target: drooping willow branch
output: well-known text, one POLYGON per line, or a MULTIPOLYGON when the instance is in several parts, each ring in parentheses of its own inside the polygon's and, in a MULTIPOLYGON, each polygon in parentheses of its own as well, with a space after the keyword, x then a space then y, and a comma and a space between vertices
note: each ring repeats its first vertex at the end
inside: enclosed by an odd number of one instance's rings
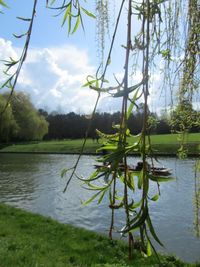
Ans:
POLYGON ((47 8, 58 11, 58 15, 57 13, 56 16, 61 16, 59 15, 63 14, 62 24, 60 25, 64 26, 67 21, 68 23, 68 35, 73 34, 74 34, 80 25, 81 25, 83 30, 85 30, 83 20, 83 15, 81 14, 85 14, 90 17, 95 18, 95 15, 83 7, 79 0, 64 0, 61 5, 54 7, 56 6, 52 6, 57 2, 56 0, 52 1, 49 4, 49 0, 46 0, 46 2, 47 8))
MULTIPOLYGON (((73 168, 73 170, 69 178, 63 191, 64 192, 66 191, 75 173, 81 157, 83 153, 85 146, 87 140, 88 134, 91 128, 94 116, 94 115, 96 112, 97 107, 100 97, 100 90, 99 90, 98 94, 92 114, 88 127, 87 131, 86 131, 84 140, 77 160, 73 168)), ((111 57, 112 52, 115 39, 119 23, 125 0, 123 0, 121 4, 116 23, 113 35, 112 40, 107 58, 104 70, 102 76, 100 77, 100 81, 101 83, 99 87, 99 89, 101 89, 103 86, 104 81, 107 69, 108 68, 111 57)), ((97 82, 98 81, 98 77, 96 77, 97 82)), ((64 175, 68 170, 62 174, 64 175)))
POLYGON ((14 67, 17 66, 17 68, 15 72, 1 85, 0 89, 4 88, 5 87, 9 88, 11 90, 8 98, 6 104, 2 110, 0 114, 1 115, 4 113, 9 104, 11 98, 15 89, 22 67, 26 59, 31 37, 33 25, 35 17, 36 12, 37 0, 34 0, 34 1, 31 18, 25 18, 19 17, 17 18, 23 21, 28 22, 30 23, 28 29, 26 33, 21 35, 13 35, 17 38, 21 38, 25 36, 26 36, 26 39, 25 44, 20 57, 19 60, 15 60, 11 58, 10 57, 10 61, 4 61, 4 63, 7 68, 5 72, 9 76, 8 71, 14 67))

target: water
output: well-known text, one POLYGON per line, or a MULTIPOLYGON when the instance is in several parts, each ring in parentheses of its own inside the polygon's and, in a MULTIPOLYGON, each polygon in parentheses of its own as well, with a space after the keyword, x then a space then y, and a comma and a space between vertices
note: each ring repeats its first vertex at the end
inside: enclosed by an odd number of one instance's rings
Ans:
MULTIPOLYGON (((77 155, 46 155, 0 154, 0 201, 18 207, 53 218, 63 223, 67 223, 82 227, 107 234, 110 222, 110 211, 107 207, 106 199, 97 207, 95 203, 91 203, 84 207, 81 202, 86 200, 92 195, 92 191, 87 191, 81 187, 81 183, 78 179, 73 179, 66 194, 62 193, 68 177, 60 178, 61 169, 72 167, 76 160, 77 155)), ((200 239, 195 237, 194 226, 194 209, 193 205, 194 189, 194 172, 193 168, 195 160, 189 159, 181 161, 173 158, 161 158, 161 165, 167 166, 173 170, 173 176, 176 177, 176 181, 160 184, 161 196, 158 202, 150 204, 150 211, 153 223, 159 237, 165 245, 164 253, 173 253, 185 261, 191 262, 200 261, 200 239)), ((88 177, 94 169, 95 157, 91 156, 83 156, 78 169, 78 174, 88 177)), ((118 228, 123 226, 124 213, 119 211, 117 215, 118 223, 118 228)), ((156 187, 153 183, 149 194, 153 195, 156 187)), ((134 158, 130 158, 128 162, 135 163, 138 159, 134 158)))

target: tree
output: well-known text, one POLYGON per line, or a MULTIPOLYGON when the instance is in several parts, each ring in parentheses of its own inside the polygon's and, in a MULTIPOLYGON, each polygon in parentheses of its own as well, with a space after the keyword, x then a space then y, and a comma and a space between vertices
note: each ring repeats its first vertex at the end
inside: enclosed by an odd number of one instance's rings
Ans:
MULTIPOLYGON (((39 114, 30 101, 29 97, 25 94, 21 92, 17 93, 14 93, 10 101, 9 108, 8 106, 6 110, 3 114, 3 116, 10 111, 17 126, 17 132, 13 138, 13 139, 21 141, 40 140, 42 140, 43 136, 48 133, 48 124, 43 116, 39 114)), ((8 94, 1 95, 4 99, 4 104, 9 97, 8 94)))
POLYGON ((170 123, 174 131, 183 132, 190 132, 191 130, 196 128, 197 130, 200 126, 200 112, 194 110, 191 102, 187 100, 183 100, 174 108, 176 109, 172 111, 170 123))
MULTIPOLYGON (((19 130, 19 127, 13 115, 12 109, 10 105, 9 105, 5 111, 0 118, 0 142, 7 142, 11 139, 16 137, 19 130)), ((0 96, 0 112, 2 111, 6 103, 6 99, 1 95, 0 96)))

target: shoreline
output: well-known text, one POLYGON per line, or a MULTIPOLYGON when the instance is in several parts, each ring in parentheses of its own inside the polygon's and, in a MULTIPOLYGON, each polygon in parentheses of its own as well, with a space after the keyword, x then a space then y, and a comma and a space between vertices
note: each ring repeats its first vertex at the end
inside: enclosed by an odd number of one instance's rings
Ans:
MULTIPOLYGON (((81 153, 77 152, 54 152, 36 151, 1 151, 0 149, 0 154, 33 154, 54 155, 78 155, 81 153)), ((169 157, 173 157, 178 158, 176 153, 165 153, 159 152, 161 153, 156 153, 152 156, 169 157)), ((193 153, 188 153, 187 156, 187 158, 196 158, 200 157, 200 152, 199 154, 193 153)), ((102 155, 101 153, 89 152, 85 152, 81 154, 84 155, 94 155, 98 156, 102 155)), ((138 157, 141 155, 138 153, 132 153, 127 156, 134 157, 134 156, 138 157)))

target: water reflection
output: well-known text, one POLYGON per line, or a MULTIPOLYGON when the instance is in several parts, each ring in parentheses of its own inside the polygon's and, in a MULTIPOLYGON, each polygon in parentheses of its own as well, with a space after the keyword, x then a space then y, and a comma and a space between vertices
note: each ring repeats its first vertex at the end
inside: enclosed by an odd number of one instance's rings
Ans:
POLYGON ((195 178, 194 187, 194 224, 196 236, 199 238, 200 236, 200 160, 197 160, 195 163, 194 180, 195 178))
MULTIPOLYGON (((63 194, 62 192, 67 180, 67 176, 61 180, 60 175, 62 168, 68 168, 74 165, 77 155, 38 155, 6 154, 0 154, 0 201, 12 204, 13 205, 54 218, 64 223, 69 223, 89 229, 106 233, 109 227, 111 214, 108 208, 108 203, 105 198, 97 208, 95 203, 85 206, 81 205, 81 200, 85 201, 91 196, 92 192, 82 189, 80 180, 74 179, 68 189, 67 193, 63 194)), ((181 161, 171 158, 162 158, 161 164, 173 170, 173 176, 178 178, 173 182, 165 183, 160 185, 161 195, 159 201, 150 205, 150 211, 154 225, 159 237, 165 245, 165 252, 174 253, 186 261, 193 261, 200 260, 199 250, 200 248, 200 240, 194 236, 193 221, 194 172, 193 166, 195 161, 191 159, 181 161)), ((90 156, 83 156, 79 165, 78 170, 79 175, 89 176, 93 170, 93 166, 95 162, 95 158, 90 156)), ((123 226, 124 212, 120 211, 117 213, 118 229, 123 226)), ((157 188, 154 182, 151 186, 151 194, 153 195, 157 188)), ((134 164, 137 162, 138 158, 129 158, 129 163, 134 164)))

